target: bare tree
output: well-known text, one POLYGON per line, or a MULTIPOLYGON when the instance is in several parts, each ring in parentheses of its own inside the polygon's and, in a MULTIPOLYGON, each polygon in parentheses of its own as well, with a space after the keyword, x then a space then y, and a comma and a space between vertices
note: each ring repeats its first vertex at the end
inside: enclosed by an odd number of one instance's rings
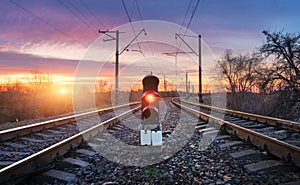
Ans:
POLYGON ((255 78, 255 84, 259 89, 260 93, 267 94, 271 94, 275 91, 278 90, 277 85, 276 87, 278 81, 274 80, 274 74, 272 70, 272 66, 270 66, 270 64, 266 62, 261 62, 258 67, 257 65, 256 71, 255 78))
MULTIPOLYGON (((6 78, 4 83, 1 84, 0 91, 0 123, 11 121, 9 122, 17 121, 21 120, 27 117, 28 115, 29 114, 25 113, 26 107, 27 106, 25 102, 26 96, 26 89, 25 85, 21 83, 19 79, 13 80, 9 78, 6 78)), ((30 110, 32 109, 28 109, 26 110, 30 110)))
POLYGON ((266 42, 259 49, 262 54, 269 58, 274 56, 275 60, 272 61, 272 65, 273 80, 281 80, 280 86, 283 87, 294 90, 299 90, 300 84, 300 33, 295 34, 287 33, 283 33, 283 31, 275 32, 271 33, 268 31, 263 31, 263 33, 266 37, 266 42))
POLYGON ((53 84, 53 80, 51 74, 47 73, 43 73, 37 70, 32 70, 29 75, 28 80, 30 87, 30 88, 33 92, 35 95, 41 92, 46 90, 47 89, 53 84))
POLYGON ((256 68, 261 61, 262 61, 260 57, 256 54, 255 53, 244 55, 233 56, 233 54, 231 50, 227 50, 222 60, 218 61, 218 66, 221 70, 222 73, 229 84, 230 86, 229 90, 234 93, 237 92, 251 92, 255 81, 255 78, 256 68))
POLYGON ((107 84, 107 82, 100 79, 98 79, 95 84, 95 92, 104 92, 106 88, 107 84))
POLYGON ((226 79, 230 86, 230 88, 231 92, 235 92, 235 78, 236 80, 234 70, 235 66, 235 62, 232 55, 232 50, 226 50, 224 56, 222 60, 218 61, 218 66, 221 70, 222 73, 226 79))

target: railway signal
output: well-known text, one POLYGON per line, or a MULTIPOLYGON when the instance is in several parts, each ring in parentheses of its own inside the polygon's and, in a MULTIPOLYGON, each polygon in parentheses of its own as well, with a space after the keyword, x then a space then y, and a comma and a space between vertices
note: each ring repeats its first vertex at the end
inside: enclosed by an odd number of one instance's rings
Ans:
POLYGON ((142 110, 140 134, 140 144, 143 145, 149 145, 158 146, 162 145, 162 129, 161 125, 159 121, 159 100, 160 96, 158 92, 158 88, 159 80, 156 76, 150 75, 149 75, 145 77, 144 78, 142 82, 143 86, 143 94, 141 104, 142 102, 142 110))

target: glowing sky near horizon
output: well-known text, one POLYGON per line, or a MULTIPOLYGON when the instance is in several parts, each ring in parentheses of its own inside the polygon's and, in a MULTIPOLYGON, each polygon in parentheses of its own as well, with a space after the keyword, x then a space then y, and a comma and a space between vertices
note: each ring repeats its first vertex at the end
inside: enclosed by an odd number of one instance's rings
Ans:
MULTIPOLYGON (((128 22, 121 0, 87 0, 83 2, 79 0, 63 0, 59 1, 53 0, 29 0, 25 1, 14 0, 20 7, 9 0, 3 0, 0 7, 0 75, 24 74, 34 69, 49 73, 64 77, 73 76, 79 61, 83 58, 89 46, 100 36, 97 29, 109 30, 128 22), (83 23, 80 19, 84 20, 87 24, 83 23), (75 12, 77 17, 71 12, 75 12), (62 5, 65 4, 68 8, 62 5)), ((263 43, 264 39, 262 30, 278 31, 282 30, 292 33, 300 31, 299 13, 300 1, 296 0, 246 0, 242 1, 236 0, 201 0, 190 26, 190 30, 197 34, 201 34, 204 41, 213 52, 216 58, 220 58, 226 49, 232 49, 236 54, 250 52, 263 43)), ((192 9, 198 0, 191 0, 191 7, 184 21, 185 14, 190 1, 178 0, 168 0, 160 1, 156 0, 146 1, 137 0, 143 20, 157 20, 166 21, 180 25, 186 26, 191 16, 192 9)), ((132 21, 139 21, 140 17, 134 0, 125 0, 132 21)), ((153 48, 157 55, 163 52, 172 52, 170 48, 153 48)), ((107 68, 112 70, 108 73, 114 73, 113 57, 107 68)), ((173 61, 175 58, 161 55, 167 60, 173 61)), ((145 54, 153 52, 145 46, 145 54)), ((131 52, 131 58, 140 53, 131 52)), ((138 46, 134 46, 130 50, 136 50, 138 46)), ((177 30, 183 34, 185 30, 177 30)), ((145 71, 141 65, 141 72, 145 71)))

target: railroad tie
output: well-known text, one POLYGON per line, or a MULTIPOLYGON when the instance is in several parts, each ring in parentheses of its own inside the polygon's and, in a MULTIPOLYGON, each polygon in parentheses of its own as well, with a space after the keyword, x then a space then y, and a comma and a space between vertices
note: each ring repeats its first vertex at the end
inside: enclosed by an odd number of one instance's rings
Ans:
POLYGON ((240 158, 254 154, 258 154, 259 152, 255 150, 251 149, 247 149, 249 150, 245 150, 237 152, 231 153, 230 156, 235 159, 240 158))
POLYGON ((220 144, 218 145, 221 150, 224 150, 231 147, 242 144, 244 143, 240 141, 231 141, 233 142, 229 142, 224 144, 220 144))
POLYGON ((214 139, 219 140, 229 139, 232 137, 229 135, 220 135, 218 136, 214 139))
POLYGON ((75 151, 77 152, 76 153, 82 154, 88 156, 92 157, 92 156, 96 155, 96 152, 89 150, 83 149, 79 149, 75 151))
POLYGON ((211 131, 207 131, 202 133, 203 137, 216 137, 219 132, 219 130, 209 130, 211 131))
POLYGON ((282 163, 278 161, 274 160, 264 160, 266 161, 262 161, 258 162, 245 165, 244 166, 244 167, 247 171, 251 173, 270 168, 281 165, 282 163))
POLYGON ((201 129, 199 130, 204 129, 208 126, 208 125, 209 124, 201 124, 203 125, 199 125, 194 128, 197 129, 201 129))
POLYGON ((60 169, 68 168, 79 167, 86 167, 90 164, 88 162, 77 159, 71 158, 66 158, 61 161, 57 161, 56 166, 60 169))
POLYGON ((207 127, 209 128, 205 128, 197 131, 200 132, 198 133, 203 134, 205 132, 215 130, 217 130, 213 127, 207 127))
POLYGON ((44 180, 50 181, 50 183, 54 183, 55 181, 56 180, 57 180, 63 183, 71 183, 76 181, 77 177, 75 174, 70 173, 58 170, 52 169, 44 173, 43 174, 44 180))

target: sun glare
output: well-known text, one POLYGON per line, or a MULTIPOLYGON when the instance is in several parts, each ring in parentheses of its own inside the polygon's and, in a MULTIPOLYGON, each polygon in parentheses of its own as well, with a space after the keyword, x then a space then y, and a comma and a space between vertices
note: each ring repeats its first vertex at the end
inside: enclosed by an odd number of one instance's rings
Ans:
POLYGON ((61 94, 67 94, 68 90, 67 92, 67 89, 63 89, 65 88, 59 90, 60 95, 61 94))

